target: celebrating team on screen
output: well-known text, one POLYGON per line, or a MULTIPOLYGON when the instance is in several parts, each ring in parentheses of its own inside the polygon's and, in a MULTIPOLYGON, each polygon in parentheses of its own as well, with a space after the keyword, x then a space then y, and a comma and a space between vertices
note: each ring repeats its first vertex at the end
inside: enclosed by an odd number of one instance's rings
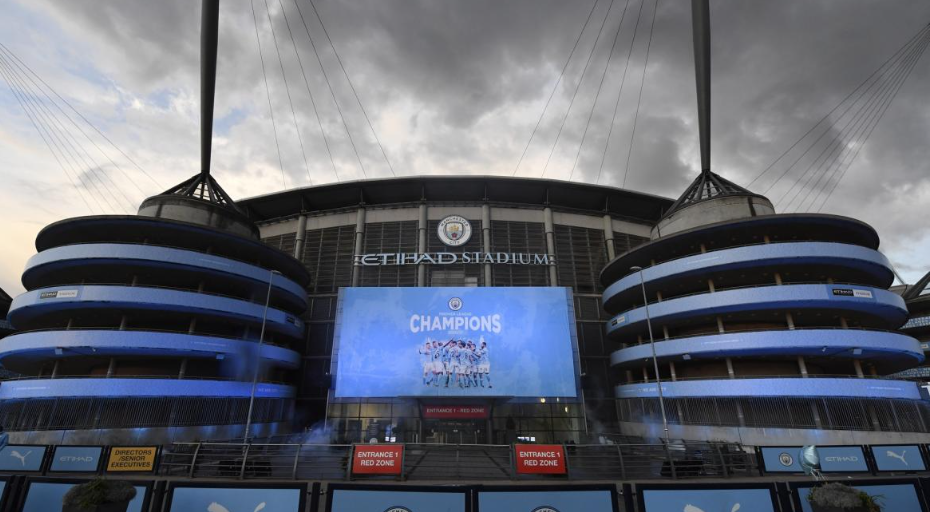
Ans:
POLYGON ((455 339, 444 341, 428 339, 418 350, 423 370, 423 386, 446 387, 472 388, 485 387, 491 388, 490 365, 487 343, 481 335, 477 344, 473 340, 455 339))

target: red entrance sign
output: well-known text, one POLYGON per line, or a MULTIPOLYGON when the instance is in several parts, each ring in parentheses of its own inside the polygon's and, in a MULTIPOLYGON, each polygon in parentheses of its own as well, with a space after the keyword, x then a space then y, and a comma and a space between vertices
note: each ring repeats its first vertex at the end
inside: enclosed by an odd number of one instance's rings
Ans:
POLYGON ((423 407, 423 418, 428 419, 486 419, 488 416, 488 407, 483 405, 469 406, 460 405, 454 406, 437 406, 429 405, 423 407))
POLYGON ((402 474, 404 445, 396 444, 356 444, 353 451, 352 474, 377 474, 398 475, 402 474))
POLYGON ((566 474, 566 466, 564 450, 563 445, 514 444, 514 448, 515 452, 516 468, 518 474, 566 474))

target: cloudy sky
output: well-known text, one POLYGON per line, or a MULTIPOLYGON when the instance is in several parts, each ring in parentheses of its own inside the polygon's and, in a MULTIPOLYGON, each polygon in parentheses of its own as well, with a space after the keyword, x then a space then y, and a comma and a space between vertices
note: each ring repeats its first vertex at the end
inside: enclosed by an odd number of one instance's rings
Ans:
MULTIPOLYGON (((315 0, 326 34, 308 0, 223 0, 221 9, 213 173, 235 198, 329 182, 396 175, 475 174, 537 176, 611 185, 675 198, 699 168, 689 2, 682 0, 592 0, 419 1, 415 0, 315 0), (371 122, 372 131, 331 48, 328 34, 371 122), (639 103, 635 137, 631 127, 639 103), (276 149, 272 113, 281 150, 276 149), (266 95, 263 60, 270 94, 266 95)), ((20 275, 39 229, 55 220, 79 215, 133 211, 140 201, 199 171, 199 2, 188 0, 1 0, 0 41, 6 49, 0 56, 0 286, 12 294, 21 292, 20 275), (35 115, 50 140, 61 136, 61 167, 7 85, 27 86, 24 68, 14 68, 13 53, 98 129, 99 135, 63 103, 34 98, 35 115)), ((755 182, 755 178, 930 21, 930 3, 918 0, 712 0, 713 169, 752 190, 810 202, 779 207, 817 210, 841 173, 816 175, 816 165, 791 168, 781 180, 775 181, 818 132, 755 182)), ((843 176, 822 211, 853 216, 874 225, 882 237, 882 248, 909 282, 930 268, 930 57, 920 58, 869 138, 843 176)), ((812 158, 845 126, 839 121, 806 158, 812 158)), ((866 91, 861 105, 848 111, 868 119, 866 91)))

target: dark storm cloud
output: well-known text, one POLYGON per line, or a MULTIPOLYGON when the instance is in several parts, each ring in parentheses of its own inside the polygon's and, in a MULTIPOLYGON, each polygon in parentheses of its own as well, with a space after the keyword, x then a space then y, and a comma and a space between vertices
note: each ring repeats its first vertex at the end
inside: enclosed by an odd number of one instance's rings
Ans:
MULTIPOLYGON (((316 6, 398 174, 512 172, 594 1, 316 0, 316 6)), ((920 1, 890 0, 712 0, 712 167, 737 183, 748 183, 930 20, 930 4, 920 1)), ((546 177, 594 182, 600 170, 600 183, 626 187, 674 197, 684 188, 698 167, 696 119, 689 1, 661 0, 656 8, 655 31, 648 42, 655 0, 645 0, 638 25, 639 0, 630 0, 602 91, 591 109, 625 0, 601 0, 517 174, 541 176, 551 151, 546 177), (638 29, 615 119, 613 111, 635 24, 638 29), (612 8, 586 75, 580 76, 607 8, 612 8), (632 151, 630 141, 641 83, 642 94, 632 151), (582 81, 568 117, 564 117, 578 81, 582 81), (646 46, 650 55, 643 83, 646 46)), ((926 83, 930 83, 930 57, 923 57, 824 210, 850 214, 875 225, 892 249, 930 236, 927 224, 905 227, 908 209, 930 208, 930 146, 926 142, 930 119, 926 83), (906 192, 921 203, 903 206, 901 193, 906 192)), ((199 3, 188 0, 113 2, 82 0, 42 4, 68 31, 95 42, 100 53, 96 63, 121 83, 147 93, 162 88, 185 89, 196 99, 198 64, 199 3)), ((218 115, 240 107, 247 116, 229 129, 230 146, 215 161, 247 191, 249 180, 263 179, 278 166, 249 2, 223 0, 221 10, 218 115)), ((282 0, 341 178, 362 178, 351 142, 371 177, 388 175, 389 170, 307 0, 298 0, 354 140, 350 142, 292 0, 282 0)), ((318 180, 334 178, 278 0, 268 1, 312 175, 318 180)), ((288 184, 303 185, 308 180, 270 32, 264 0, 254 1, 288 184)), ((753 185, 754 191, 766 190, 782 170, 776 167, 753 185)), ((789 187, 797 172, 788 174, 773 191, 789 187)))

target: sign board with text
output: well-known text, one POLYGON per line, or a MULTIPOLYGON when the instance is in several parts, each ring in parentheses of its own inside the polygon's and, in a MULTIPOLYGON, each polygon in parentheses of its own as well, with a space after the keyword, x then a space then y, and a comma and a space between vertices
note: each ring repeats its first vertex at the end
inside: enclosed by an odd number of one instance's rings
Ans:
POLYGON ((99 446, 56 446, 49 471, 56 472, 96 472, 98 468, 103 447, 99 446))
POLYGON ((153 472, 155 468, 155 463, 157 452, 157 446, 115 446, 111 448, 108 459, 106 472, 153 472))
MULTIPOLYGON (((861 446, 817 446, 816 450, 820 465, 820 471, 824 473, 835 473, 868 472, 869 469, 861 446)), ((800 463, 802 457, 801 452, 804 447, 800 446, 791 446, 787 447, 761 447, 765 471, 771 473, 775 472, 790 473, 803 473, 803 469, 800 463)))
POLYGON ((423 407, 423 418, 428 419, 484 419, 488 418, 489 411, 487 406, 481 405, 460 405, 454 406, 428 405, 423 407))
POLYGON ((872 445, 870 448, 878 470, 879 472, 888 471, 905 472, 922 471, 927 470, 918 445, 872 445))
POLYGON ((353 449, 352 466, 352 474, 373 475, 398 475, 402 474, 404 446, 399 444, 356 444, 353 449))
POLYGON ((564 447, 560 445, 514 444, 516 467, 517 474, 567 474, 567 469, 565 459, 564 447))

